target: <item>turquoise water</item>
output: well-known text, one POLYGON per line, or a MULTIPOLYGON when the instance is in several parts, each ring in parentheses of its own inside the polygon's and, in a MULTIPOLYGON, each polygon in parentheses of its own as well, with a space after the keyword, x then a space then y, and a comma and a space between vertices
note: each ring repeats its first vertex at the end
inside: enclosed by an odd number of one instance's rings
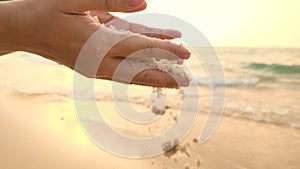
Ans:
POLYGON ((288 65, 272 64, 256 63, 252 63, 244 67, 246 68, 253 69, 253 70, 262 71, 271 72, 275 74, 290 75, 300 75, 300 65, 288 65))

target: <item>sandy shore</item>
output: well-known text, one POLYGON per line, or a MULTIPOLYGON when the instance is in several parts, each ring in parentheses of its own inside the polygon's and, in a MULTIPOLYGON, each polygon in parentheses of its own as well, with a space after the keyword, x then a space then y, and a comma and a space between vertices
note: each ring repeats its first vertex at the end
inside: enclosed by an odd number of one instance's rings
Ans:
MULTIPOLYGON (((285 169, 296 169, 300 168, 300 130, 287 127, 238 119, 234 119, 227 117, 223 117, 222 121, 217 131, 207 143, 201 145, 193 142, 193 139, 198 137, 202 126, 205 119, 205 115, 200 115, 196 124, 191 132, 181 145, 187 150, 187 153, 178 152, 170 157, 163 155, 152 158, 140 160, 134 160, 117 157, 102 150, 91 142, 82 130, 77 120, 73 105, 72 100, 58 96, 36 95, 25 95, 6 89, 0 88, 0 131, 2 135, 0 142, 0 167, 10 169, 69 169, 80 169, 84 168, 91 169, 108 168, 106 169, 133 168, 141 168, 145 169, 156 168, 194 168, 217 169, 266 169, 270 168, 285 169)), ((112 110, 110 102, 106 102, 101 105, 104 110, 112 110)))

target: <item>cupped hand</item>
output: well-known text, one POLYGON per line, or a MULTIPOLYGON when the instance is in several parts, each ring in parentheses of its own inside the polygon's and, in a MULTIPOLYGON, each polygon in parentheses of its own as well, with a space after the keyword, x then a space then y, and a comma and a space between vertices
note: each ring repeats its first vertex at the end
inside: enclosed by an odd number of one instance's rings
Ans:
MULTIPOLYGON (((31 52, 60 63, 74 69, 80 52, 83 47, 88 40, 94 33, 103 29, 107 30, 106 26, 112 25, 118 29, 128 30, 136 34, 125 39, 114 46, 107 52, 100 65, 95 77, 102 79, 113 80, 114 71, 125 58, 135 52, 145 49, 161 49, 174 54, 179 62, 190 57, 190 52, 182 46, 171 42, 167 39, 179 38, 181 36, 180 32, 173 30, 155 28, 151 28, 140 24, 132 23, 126 21, 118 18, 107 12, 135 12, 145 9, 147 5, 144 0, 50 0, 22 0, 17 3, 18 14, 16 18, 18 25, 16 32, 16 43, 20 50, 31 52)), ((177 84, 176 80, 166 73, 155 69, 148 69, 137 74, 131 83, 141 85, 161 87, 177 87, 183 85, 188 85, 188 81, 181 84, 177 84)), ((110 39, 109 34, 104 34, 102 39, 107 40, 97 42, 100 48, 105 45, 105 41, 110 39)), ((89 77, 89 72, 83 71, 78 71, 82 74, 89 77)), ((148 53, 149 57, 158 57, 151 53, 148 53)), ((86 56, 86 60, 94 58, 86 56)), ((119 33, 112 30, 114 35, 119 33)), ((175 59, 167 55, 168 59, 175 59)), ((80 70, 89 70, 84 67, 80 70)))

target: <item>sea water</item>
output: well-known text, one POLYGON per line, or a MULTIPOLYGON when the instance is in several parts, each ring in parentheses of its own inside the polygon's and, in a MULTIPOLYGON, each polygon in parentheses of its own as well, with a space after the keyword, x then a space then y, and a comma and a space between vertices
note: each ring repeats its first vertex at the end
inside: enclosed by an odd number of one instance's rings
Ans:
MULTIPOLYGON (((240 118, 254 121, 288 126, 300 129, 300 48, 235 48, 225 47, 223 48, 216 48, 220 62, 223 66, 226 79, 226 106, 223 115, 234 118, 240 118)), ((22 52, 18 52, 7 56, 0 57, 0 66, 1 72, 7 72, 0 74, 0 86, 27 95, 48 95, 50 100, 51 96, 73 99, 73 78, 74 72, 66 67, 44 59, 38 56, 22 52)), ((199 97, 199 101, 203 104, 199 113, 208 113, 210 108, 211 96, 211 80, 204 66, 212 66, 218 62, 212 61, 206 63, 200 60, 194 55, 185 63, 193 74, 194 82, 198 84, 199 96, 192 95, 194 93, 186 94, 184 97, 199 97)), ((84 86, 82 89, 76 89, 82 98, 89 99, 94 99, 98 102, 105 101, 112 101, 112 87, 111 82, 103 80, 95 80, 94 90, 90 94, 84 86)), ((143 87, 132 85, 129 88, 129 102, 134 105, 144 105, 147 110, 151 104, 150 96, 153 89, 150 87, 143 87)), ((181 95, 180 90, 170 89, 163 89, 169 99, 167 105, 170 108, 180 108, 181 95)), ((214 79, 216 83, 214 85, 218 85, 218 79, 214 79)), ((220 82, 220 88, 222 83, 220 82)))

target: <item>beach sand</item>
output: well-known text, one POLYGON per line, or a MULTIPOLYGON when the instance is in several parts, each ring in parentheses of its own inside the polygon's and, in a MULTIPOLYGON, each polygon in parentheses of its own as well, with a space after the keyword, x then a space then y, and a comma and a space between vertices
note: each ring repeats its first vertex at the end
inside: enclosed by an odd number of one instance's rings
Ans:
MULTIPOLYGON (((194 142, 199 135, 206 116, 202 114, 199 115, 197 122, 190 133, 184 141, 179 145, 187 151, 178 152, 170 157, 166 155, 161 155, 152 158, 137 160, 121 158, 104 151, 93 143, 84 133, 78 123, 72 100, 59 96, 37 95, 26 95, 4 88, 0 88, 0 131, 1 135, 0 144, 0 167, 7 169, 80 169, 84 168, 89 169, 96 169, 103 168, 112 169, 127 168, 160 169, 168 168, 172 169, 191 168, 218 169, 266 169, 270 168, 283 169, 296 169, 300 168, 300 130, 285 126, 263 123, 259 123, 241 119, 235 119, 228 117, 223 117, 218 129, 208 142, 201 145, 194 142)), ((111 102, 104 102, 100 105, 103 110, 113 110, 111 102)), ((107 118, 111 118, 108 114, 107 118)))

